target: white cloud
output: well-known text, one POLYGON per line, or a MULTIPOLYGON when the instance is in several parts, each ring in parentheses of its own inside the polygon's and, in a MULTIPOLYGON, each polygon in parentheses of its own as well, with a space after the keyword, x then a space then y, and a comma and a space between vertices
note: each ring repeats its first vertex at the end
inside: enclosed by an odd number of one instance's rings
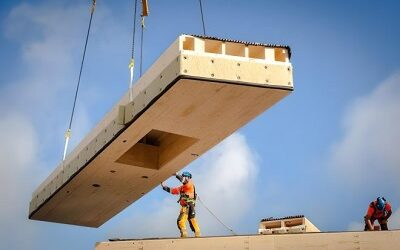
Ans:
MULTIPOLYGON (((17 56, 21 60, 14 72, 9 72, 19 76, 15 82, 2 86, 2 99, 4 103, 12 104, 12 110, 20 112, 30 118, 36 128, 47 133, 40 133, 41 146, 52 145, 49 149, 54 150, 54 144, 60 145, 60 156, 62 152, 63 136, 68 124, 82 55, 82 51, 89 18, 89 7, 87 3, 69 4, 57 2, 44 4, 34 5, 23 3, 13 8, 6 19, 4 32, 9 39, 15 41, 19 48, 17 56)), ((111 64, 115 57, 120 55, 124 46, 128 47, 130 43, 128 38, 129 32, 125 32, 110 14, 107 6, 103 5, 95 11, 80 87, 72 130, 72 145, 76 145, 93 124, 89 118, 98 117, 107 112, 110 107, 103 107, 103 103, 110 103, 110 99, 115 99, 123 93, 114 93, 115 87, 111 85, 105 73, 114 68, 115 63, 111 64), (80 124, 78 119, 85 121, 85 127, 80 124), (119 50, 113 50, 113 48, 123 48, 119 50), (101 70, 102 74, 96 74, 101 70)), ((123 68, 128 78, 128 71, 125 64, 123 68)), ((42 151, 48 151, 47 147, 42 151)))
POLYGON ((379 85, 371 94, 358 99, 352 106, 344 120, 344 137, 334 146, 332 154, 332 162, 335 169, 340 175, 343 181, 352 186, 359 186, 366 185, 380 179, 385 181, 386 186, 390 185, 400 192, 400 186, 398 181, 400 178, 400 156, 399 152, 400 144, 400 74, 398 73, 392 76, 379 85))
MULTIPOLYGON (((5 249, 42 249, 46 242, 40 242, 50 231, 51 225, 28 220, 28 208, 32 192, 40 182, 51 172, 62 155, 63 137, 71 109, 72 95, 75 89, 79 61, 82 51, 82 42, 87 27, 81 25, 88 22, 88 8, 82 4, 76 4, 64 5, 57 2, 46 6, 42 4, 37 5, 21 4, 12 9, 5 22, 4 31, 7 38, 15 42, 18 49, 15 53, 18 63, 14 69, 8 72, 3 69, 1 73, 17 75, 14 82, 0 84, 0 130, 2 134, 0 144, 0 227, 2 243, 5 249)), ((72 146, 76 144, 89 130, 92 125, 87 107, 95 100, 90 94, 85 93, 85 88, 81 88, 81 95, 85 97, 79 100, 74 121, 72 146)), ((97 12, 97 22, 105 22, 107 9, 103 6, 102 10, 97 12)), ((112 20, 107 20, 108 24, 103 27, 107 32, 115 28, 112 20)), ((103 97, 98 91, 94 98, 103 97)))
MULTIPOLYGON (((28 207, 30 199, 30 192, 33 188, 33 184, 42 174, 41 170, 36 159, 38 141, 37 136, 29 120, 19 114, 7 115, 0 120, 0 131, 3 131, 0 143, 0 224, 2 226, 8 225, 6 230, 0 234, 4 237, 11 237, 15 243, 20 249, 29 248, 29 244, 34 238, 34 230, 32 226, 26 223, 28 215, 28 207)), ((9 243, 2 241, 6 246, 9 243)))
MULTIPOLYGON (((247 215, 255 198, 254 193, 256 174, 258 170, 257 157, 251 150, 248 145, 244 136, 237 132, 226 139, 200 159, 200 164, 194 165, 192 171, 196 187, 196 191, 207 207, 214 213, 226 224, 231 227, 235 226, 243 220, 247 215)), ((153 237, 178 236, 178 230, 176 226, 176 221, 179 211, 179 205, 176 203, 177 197, 171 197, 166 193, 167 198, 155 202, 142 212, 135 211, 135 214, 116 227, 111 234, 113 237, 153 237)), ((197 202, 197 215, 199 224, 203 235, 207 235, 230 234, 227 230, 216 221, 203 206, 200 202, 197 202)), ((166 183, 171 186, 178 185, 178 182, 171 179, 166 183)))
MULTIPOLYGON (((256 176, 258 169, 257 161, 258 157, 250 148, 244 135, 237 133, 229 137, 207 155, 203 164, 194 173, 197 179, 198 191, 203 202, 224 222, 232 227, 238 224, 247 214, 256 198, 255 186, 256 176)), ((205 231, 211 234, 217 234, 226 233, 226 230, 219 225, 214 218, 210 218, 208 222, 203 227, 205 231)), ((202 214, 209 214, 203 210, 202 214)), ((199 209, 203 209, 201 204, 199 209)))

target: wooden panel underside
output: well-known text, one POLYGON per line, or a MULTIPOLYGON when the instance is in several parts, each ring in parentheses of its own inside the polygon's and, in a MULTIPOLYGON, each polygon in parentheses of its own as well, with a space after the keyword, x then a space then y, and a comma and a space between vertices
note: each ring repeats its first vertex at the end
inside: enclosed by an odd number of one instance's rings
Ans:
POLYGON ((252 250, 349 250, 371 250, 394 249, 399 249, 400 243, 400 231, 362 232, 315 233, 278 235, 264 235, 242 236, 216 237, 177 239, 128 240, 126 241, 104 242, 96 244, 95 250, 137 250, 141 249, 154 250, 167 249, 184 250, 188 249, 197 250, 207 249, 212 250, 228 249, 237 250, 247 249, 252 250))
POLYGON ((165 93, 93 160, 81 171, 40 207, 30 215, 32 219, 93 227, 98 227, 155 187, 161 182, 184 167, 192 161, 277 102, 291 91, 286 90, 226 83, 185 79, 181 79, 165 93), (155 131, 159 134, 164 133, 162 145, 145 146, 138 142, 155 131), (140 152, 144 154, 148 153, 157 156, 157 162, 152 161, 153 157, 129 155, 129 152, 140 152), (148 163, 152 166, 144 166, 148 163))

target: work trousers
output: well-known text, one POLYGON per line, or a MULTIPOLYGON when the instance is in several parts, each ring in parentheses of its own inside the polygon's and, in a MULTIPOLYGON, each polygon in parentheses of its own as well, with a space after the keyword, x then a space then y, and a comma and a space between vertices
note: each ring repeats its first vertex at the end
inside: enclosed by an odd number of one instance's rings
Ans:
MULTIPOLYGON (((378 219, 373 217, 370 220, 372 225, 374 224, 375 220, 379 220, 378 221, 380 225, 380 227, 382 231, 384 230, 388 230, 387 222, 385 221, 384 223, 382 219, 378 219)), ((368 231, 369 229, 367 223, 365 223, 365 226, 364 231, 368 231)))
POLYGON ((177 224, 181 234, 181 237, 187 237, 186 224, 186 219, 187 221, 188 219, 191 230, 195 233, 195 237, 199 237, 200 235, 200 231, 195 215, 195 204, 191 202, 186 206, 182 206, 177 220, 177 224))

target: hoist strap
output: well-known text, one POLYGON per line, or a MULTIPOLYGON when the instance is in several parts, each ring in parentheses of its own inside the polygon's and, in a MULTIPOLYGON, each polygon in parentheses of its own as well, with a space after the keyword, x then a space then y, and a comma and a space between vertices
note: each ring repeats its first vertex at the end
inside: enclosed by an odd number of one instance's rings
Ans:
POLYGON ((129 98, 131 103, 133 100, 133 96, 132 89, 134 77, 134 60, 132 57, 129 65, 130 73, 129 93, 129 98))
POLYGON ((65 142, 63 156, 63 160, 65 159, 66 153, 68 147, 69 139, 71 134, 71 130, 70 129, 66 129, 68 130, 66 131, 64 137, 65 135, 65 142))
POLYGON ((86 37, 83 54, 80 68, 78 80, 75 93, 72 110, 69 124, 68 128, 66 132, 64 149, 63 160, 65 160, 65 158, 68 146, 69 139, 71 135, 71 130, 74 113, 76 104, 76 102, 79 90, 81 77, 83 68, 84 62, 90 31, 93 15, 95 8, 96 4, 96 0, 93 0, 92 3, 90 18, 87 32, 86 37))
POLYGON ((143 64, 142 65, 143 59, 143 41, 145 24, 144 23, 144 18, 145 20, 144 16, 142 16, 141 23, 141 39, 140 56, 140 78, 142 75, 142 66, 143 64))
POLYGON ((145 18, 143 15, 141 19, 141 24, 142 28, 145 28, 145 18))
POLYGON ((129 91, 129 100, 132 101, 133 101, 133 96, 132 89, 134 78, 134 68, 135 64, 134 57, 135 37, 136 29, 136 24, 137 6, 137 0, 135 0, 134 5, 134 19, 133 26, 132 39, 131 58, 128 67, 130 71, 129 91))

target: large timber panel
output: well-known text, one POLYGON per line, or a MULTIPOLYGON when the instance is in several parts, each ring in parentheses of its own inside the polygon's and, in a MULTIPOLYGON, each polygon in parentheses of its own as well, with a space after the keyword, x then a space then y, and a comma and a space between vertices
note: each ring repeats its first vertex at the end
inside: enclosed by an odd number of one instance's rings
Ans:
POLYGON ((292 69, 287 56, 288 48, 269 48, 263 45, 249 45, 211 40, 189 36, 181 36, 156 62, 131 90, 121 100, 53 173, 47 179, 34 194, 30 206, 30 218, 40 220, 93 227, 99 226, 154 188, 161 182, 182 168, 290 93, 293 88, 292 69), (278 53, 285 54, 278 57, 278 53), (205 51, 210 50, 216 53, 205 51))

